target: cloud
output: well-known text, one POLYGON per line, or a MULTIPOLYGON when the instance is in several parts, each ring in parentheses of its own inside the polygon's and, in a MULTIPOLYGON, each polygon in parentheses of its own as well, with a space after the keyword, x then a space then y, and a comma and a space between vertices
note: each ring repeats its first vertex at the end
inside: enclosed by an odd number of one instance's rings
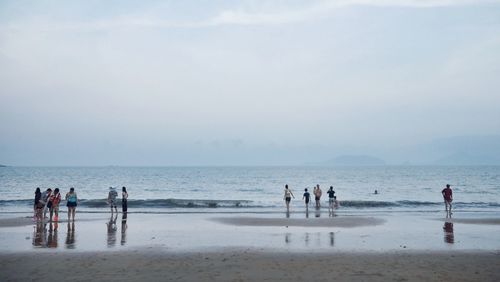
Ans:
POLYGON ((291 8, 283 5, 277 6, 264 5, 260 8, 250 11, 243 7, 228 9, 222 9, 213 15, 204 18, 184 21, 164 19, 161 15, 161 8, 156 14, 147 13, 147 15, 123 15, 106 19, 75 22, 59 22, 51 21, 20 23, 16 22, 0 25, 0 29, 15 30, 35 30, 48 32, 53 31, 92 31, 137 28, 156 28, 160 29, 183 28, 201 28, 236 25, 274 25, 287 24, 312 20, 328 16, 333 12, 338 9, 354 6, 391 7, 422 8, 445 7, 490 4, 500 4, 500 0, 340 0, 336 1, 318 1, 308 6, 291 8))

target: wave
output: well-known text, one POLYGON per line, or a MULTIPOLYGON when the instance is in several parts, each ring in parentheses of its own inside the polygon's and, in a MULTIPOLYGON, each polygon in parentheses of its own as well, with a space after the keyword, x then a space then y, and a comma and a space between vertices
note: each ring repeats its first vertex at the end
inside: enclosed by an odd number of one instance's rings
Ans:
MULTIPOLYGON (((128 207, 135 208, 218 208, 223 207, 227 208, 252 207, 263 207, 261 206, 253 205, 252 201, 244 200, 217 200, 195 199, 176 199, 171 198, 167 199, 136 199, 128 200, 127 203, 128 207)), ((80 199, 78 204, 80 207, 97 208, 104 208, 109 206, 106 199, 80 199)), ((33 199, 23 199, 19 200, 0 200, 0 206, 30 206, 34 204, 33 199)), ((121 201, 118 199, 117 204, 121 206, 121 201)), ((62 201, 61 206, 65 205, 65 201, 62 201)))
MULTIPOLYGON (((248 200, 218 200, 196 199, 179 199, 169 198, 167 199, 130 199, 127 203, 129 208, 149 208, 158 209, 181 208, 238 208, 269 208, 282 207, 282 203, 271 203, 267 204, 248 200)), ((415 201, 353 201, 347 200, 345 201, 339 201, 341 207, 346 208, 360 209, 373 208, 395 208, 428 207, 434 207, 443 205, 443 202, 415 201)), ((500 203, 494 202, 454 202, 454 206, 458 208, 500 208, 500 203)), ((78 201, 80 207, 93 208, 107 208, 108 206, 106 199, 82 199, 78 201)), ((0 200, 0 207, 33 206, 33 199, 19 199, 17 200, 0 200)), ((119 199, 117 205, 122 205, 119 199)), ((64 200, 60 206, 65 206, 64 200)))

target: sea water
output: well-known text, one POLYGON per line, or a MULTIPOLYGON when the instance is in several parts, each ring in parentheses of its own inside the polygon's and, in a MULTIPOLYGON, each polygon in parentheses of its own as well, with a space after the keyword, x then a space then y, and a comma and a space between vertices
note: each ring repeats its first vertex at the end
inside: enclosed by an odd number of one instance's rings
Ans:
POLYGON ((279 167, 271 167, 0 167, 0 213, 22 212, 31 213, 35 189, 60 188, 63 199, 70 187, 74 187, 80 201, 78 208, 78 212, 99 213, 108 211, 106 200, 109 187, 116 187, 119 192, 123 186, 127 187, 129 212, 155 213, 212 212, 232 213, 245 212, 281 212, 284 206, 283 195, 284 185, 288 184, 295 196, 292 202, 292 212, 305 207, 302 199, 305 187, 312 193, 314 185, 319 184, 323 191, 322 206, 327 207, 327 190, 332 185, 340 203, 340 210, 365 212, 382 211, 435 211, 444 209, 441 190, 449 183, 454 191, 454 210, 500 212, 500 166, 451 167, 439 166, 383 166, 361 167, 321 167, 313 166, 279 167))

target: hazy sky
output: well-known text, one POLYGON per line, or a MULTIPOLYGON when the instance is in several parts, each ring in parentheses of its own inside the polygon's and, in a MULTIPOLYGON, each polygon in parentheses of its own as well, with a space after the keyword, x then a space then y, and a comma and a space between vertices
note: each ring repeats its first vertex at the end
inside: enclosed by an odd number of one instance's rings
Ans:
POLYGON ((328 159, 340 154, 368 154, 451 136, 500 134, 500 1, 464 0, 421 0, 258 1, 22 1, 0 1, 0 163, 19 165, 107 165, 291 164, 328 159))

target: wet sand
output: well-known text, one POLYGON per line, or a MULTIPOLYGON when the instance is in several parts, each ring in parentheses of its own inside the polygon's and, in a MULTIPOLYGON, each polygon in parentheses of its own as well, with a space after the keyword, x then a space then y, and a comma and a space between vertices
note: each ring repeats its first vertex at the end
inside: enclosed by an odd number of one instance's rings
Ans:
POLYGON ((251 217, 232 217, 214 218, 214 220, 222 223, 243 226, 283 226, 287 227, 291 226, 304 227, 342 227, 346 228, 366 226, 373 226, 383 224, 384 220, 380 218, 351 216, 340 217, 336 216, 331 218, 313 218, 309 219, 289 218, 273 218, 251 217))
POLYGON ((500 253, 389 253, 385 254, 361 253, 304 254, 290 253, 266 253, 243 250, 236 250, 220 252, 173 254, 144 250, 131 252, 63 253, 16 254, 12 255, 0 254, 1 270, 0 281, 25 281, 29 280, 46 281, 57 281, 66 277, 73 281, 498 281, 500 277, 500 253))
POLYGON ((441 214, 380 214, 374 216, 340 213, 333 218, 324 213, 318 218, 295 212, 289 219, 286 214, 228 214, 131 214, 77 214, 76 223, 66 222, 33 224, 31 217, 0 218, 0 281, 23 281, 27 280, 56 281, 66 277, 78 281, 118 281, 163 281, 167 280, 188 281, 306 281, 500 281, 500 253, 499 226, 493 214, 480 217, 466 216, 446 220, 441 214))
POLYGON ((476 224, 491 225, 500 225, 500 218, 448 218, 444 219, 441 219, 442 221, 454 223, 476 224))

